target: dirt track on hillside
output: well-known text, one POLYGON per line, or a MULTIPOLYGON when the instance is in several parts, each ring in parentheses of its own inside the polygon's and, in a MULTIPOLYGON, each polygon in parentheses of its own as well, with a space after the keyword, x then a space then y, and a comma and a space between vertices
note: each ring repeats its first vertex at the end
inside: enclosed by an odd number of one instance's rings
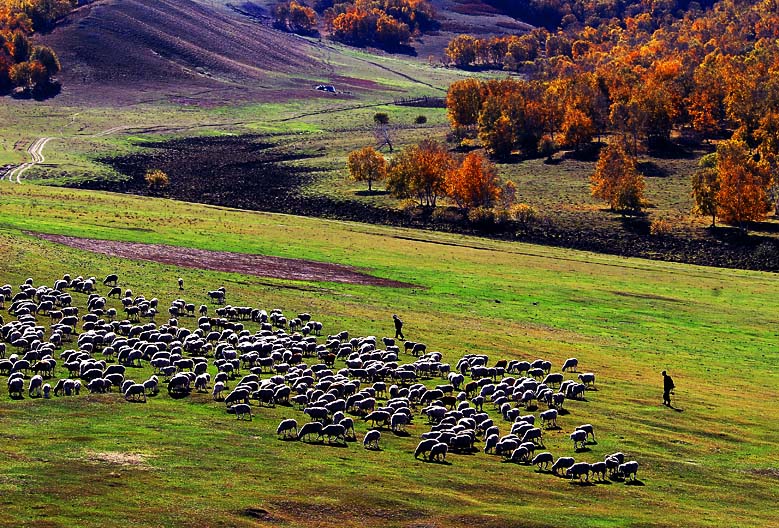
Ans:
POLYGON ((91 239, 49 234, 29 233, 39 238, 78 249, 126 259, 156 262, 189 268, 238 273, 262 277, 291 280, 332 282, 385 287, 415 287, 410 284, 365 274, 352 267, 308 260, 205 250, 174 246, 91 239))

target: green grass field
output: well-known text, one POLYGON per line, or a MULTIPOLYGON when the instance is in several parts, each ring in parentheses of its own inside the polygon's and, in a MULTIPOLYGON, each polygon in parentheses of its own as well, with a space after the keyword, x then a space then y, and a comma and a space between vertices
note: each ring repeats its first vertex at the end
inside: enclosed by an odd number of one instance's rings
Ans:
MULTIPOLYGON (((581 369, 597 373, 599 390, 587 393, 587 402, 569 402, 559 430, 546 433, 545 445, 556 456, 575 456, 568 435, 580 423, 594 423, 599 441, 576 459, 591 462, 619 449, 641 464, 639 486, 618 482, 582 486, 480 453, 472 456, 449 454, 450 466, 415 461, 411 452, 427 425, 418 417, 407 439, 384 432, 381 452, 367 452, 357 443, 344 448, 279 441, 273 432, 284 415, 302 421, 303 413, 284 407, 256 409, 253 422, 238 422, 206 394, 173 401, 164 391, 144 405, 124 403, 119 394, 11 402, 4 383, 0 387, 0 525, 69 526, 565 526, 779 526, 779 456, 776 452, 778 380, 777 324, 778 286, 775 275, 630 259, 442 234, 226 209, 120 195, 2 183, 0 189, 0 283, 20 284, 28 276, 49 284, 64 273, 97 275, 119 272, 122 286, 167 303, 179 296, 175 278, 184 277, 188 301, 206 302, 205 291, 225 284, 229 303, 310 312, 325 324, 325 334, 348 329, 352 335, 392 335, 390 313, 401 313, 408 338, 425 342, 452 364, 465 352, 487 353, 493 360, 548 358, 558 369, 565 357, 578 356, 581 369), (375 275, 415 284, 409 289, 277 280, 116 259, 71 249, 34 238, 31 231, 301 258, 351 265, 375 275), (663 368, 675 377, 677 413, 660 405, 663 368)), ((83 307, 86 298, 76 293, 76 303, 83 307)), ((145 379, 146 369, 132 376, 145 379)), ((368 428, 360 422, 358 436, 368 428)))

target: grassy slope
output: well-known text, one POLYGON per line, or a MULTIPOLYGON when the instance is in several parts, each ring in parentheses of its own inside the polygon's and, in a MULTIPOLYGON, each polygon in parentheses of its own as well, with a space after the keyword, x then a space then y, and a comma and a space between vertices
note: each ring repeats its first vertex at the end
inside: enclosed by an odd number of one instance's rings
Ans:
POLYGON ((776 402, 778 381, 775 330, 778 286, 773 275, 642 261, 445 235, 230 210, 108 194, 2 184, 0 188, 0 282, 18 283, 30 275, 47 282, 67 271, 101 275, 118 270, 126 286, 166 302, 178 295, 174 278, 185 277, 188 298, 200 303, 206 289, 225 283, 232 303, 311 311, 332 331, 349 328, 353 335, 389 334, 388 313, 402 312, 411 339, 423 340, 453 363, 465 351, 486 352, 493 358, 550 358, 557 366, 564 358, 577 355, 583 368, 597 372, 600 391, 588 393, 588 402, 570 402, 570 415, 561 418, 562 431, 547 433, 546 445, 556 455, 573 455, 567 434, 578 423, 595 423, 600 443, 578 458, 591 461, 617 449, 640 461, 643 486, 605 485, 581 487, 482 455, 450 457, 451 467, 415 462, 410 452, 425 426, 418 419, 409 439, 384 434, 383 452, 369 454, 354 444, 342 449, 279 442, 272 434, 281 416, 303 416, 286 408, 260 410, 254 423, 237 423, 204 396, 175 402, 164 394, 144 406, 119 403, 118 394, 65 400, 9 402, 0 386, 0 489, 6 521, 48 520, 55 525, 249 525, 258 522, 239 513, 247 507, 264 508, 271 514, 265 521, 308 526, 410 525, 623 526, 777 526, 776 402), (379 275, 420 285, 409 290, 270 280, 131 262, 88 254, 33 239, 20 232, 28 230, 307 258, 359 266, 379 275), (660 406, 659 371, 667 367, 676 378, 679 413, 660 406), (94 460, 96 453, 145 454, 145 464, 122 466, 94 460))

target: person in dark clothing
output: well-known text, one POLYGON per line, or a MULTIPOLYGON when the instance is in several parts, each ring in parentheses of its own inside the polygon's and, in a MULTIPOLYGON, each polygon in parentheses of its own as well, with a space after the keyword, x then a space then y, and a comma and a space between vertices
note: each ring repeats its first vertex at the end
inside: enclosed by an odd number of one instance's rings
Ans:
POLYGON ((662 371, 664 382, 663 404, 671 407, 671 395, 675 387, 674 383, 671 377, 667 375, 666 371, 662 371))
POLYGON ((396 332, 395 333, 395 338, 404 339, 406 339, 405 338, 402 332, 403 321, 395 314, 392 315, 395 327, 396 332))

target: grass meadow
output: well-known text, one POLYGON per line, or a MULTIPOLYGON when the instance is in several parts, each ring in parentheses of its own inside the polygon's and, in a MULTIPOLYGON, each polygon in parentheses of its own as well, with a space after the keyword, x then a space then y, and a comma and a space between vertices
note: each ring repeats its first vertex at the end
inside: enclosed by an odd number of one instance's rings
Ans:
MULTIPOLYGON (((779 456, 776 451, 778 382, 777 324, 779 288, 775 275, 623 258, 445 234, 234 210, 155 199, 27 185, 15 186, 0 182, 0 283, 20 284, 28 276, 48 285, 65 273, 101 276, 118 272, 121 285, 139 294, 159 297, 162 308, 179 295, 175 278, 184 277, 188 302, 206 302, 206 291, 224 284, 230 304, 308 312, 325 324, 325 334, 347 329, 351 335, 392 335, 391 313, 401 313, 407 338, 425 343, 452 364, 467 351, 489 354, 491 360, 546 358, 558 368, 567 357, 578 357, 581 369, 596 372, 598 391, 588 391, 584 402, 567 402, 560 430, 546 432, 544 442, 551 453, 591 462, 617 450, 640 462, 640 486, 614 482, 583 486, 484 454, 448 455, 449 466, 414 460, 412 450, 428 425, 418 416, 407 438, 384 431, 381 451, 371 452, 352 442, 345 448, 280 441, 273 433, 281 417, 303 418, 302 412, 286 407, 256 408, 253 422, 238 422, 206 394, 172 400, 164 390, 145 404, 125 403, 118 393, 70 398, 9 400, 4 382, 0 387, 0 525, 69 526, 511 526, 652 527, 779 526, 779 456), (112 258, 72 249, 35 238, 30 231, 300 258, 350 265, 368 273, 413 284, 411 288, 372 287, 322 282, 286 281, 112 258), (568 435, 579 423, 594 423, 598 443, 575 455, 568 435), (660 405, 664 368, 676 380, 675 411, 660 405)), ((151 372, 144 368, 127 376, 144 380, 151 372)), ((502 431, 509 428, 488 405, 502 431)), ((83 308, 86 298, 74 293, 76 304, 83 308)), ((368 429, 358 421, 358 437, 368 429)))

